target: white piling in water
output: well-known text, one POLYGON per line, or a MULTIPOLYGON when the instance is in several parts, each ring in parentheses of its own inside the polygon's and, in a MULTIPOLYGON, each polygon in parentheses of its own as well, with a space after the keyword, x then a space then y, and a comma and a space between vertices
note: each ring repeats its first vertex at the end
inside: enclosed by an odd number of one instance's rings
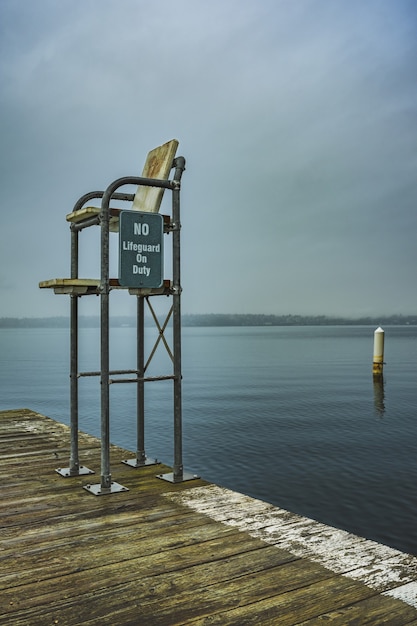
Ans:
POLYGON ((380 326, 374 332, 374 338, 373 361, 373 374, 375 377, 379 377, 383 375, 384 351, 384 331, 380 326))

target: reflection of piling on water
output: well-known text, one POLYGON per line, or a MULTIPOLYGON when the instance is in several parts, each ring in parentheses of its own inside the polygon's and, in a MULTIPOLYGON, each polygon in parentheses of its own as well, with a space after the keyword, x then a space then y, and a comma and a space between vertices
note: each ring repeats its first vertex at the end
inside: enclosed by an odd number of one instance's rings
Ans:
POLYGON ((373 380, 374 398, 374 404, 376 412, 381 416, 383 416, 385 412, 385 404, 384 383, 383 376, 381 375, 374 376, 373 380))
POLYGON ((374 378, 379 378, 383 376, 384 344, 384 330, 379 326, 374 333, 374 339, 373 362, 373 374, 374 378))

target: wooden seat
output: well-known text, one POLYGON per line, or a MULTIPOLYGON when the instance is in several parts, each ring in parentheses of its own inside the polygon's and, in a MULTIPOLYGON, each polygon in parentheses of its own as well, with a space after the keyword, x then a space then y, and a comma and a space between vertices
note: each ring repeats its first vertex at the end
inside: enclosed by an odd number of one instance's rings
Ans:
MULTIPOLYGON (((179 142, 174 139, 154 149, 148 153, 142 173, 142 177, 164 180, 168 180, 179 142)), ((39 282, 39 287, 53 289, 55 294, 81 295, 100 294, 100 279, 74 278, 56 278, 39 282)), ((133 200, 132 209, 149 212, 159 212, 164 192, 163 188, 139 186, 133 200)), ((81 223, 85 220, 100 214, 100 208, 87 206, 71 213, 66 216, 67 221, 73 223, 81 223)), ((170 280, 164 280, 163 285, 159 288, 129 289, 129 294, 142 296, 155 295, 169 295, 171 288, 170 280)), ((109 229, 114 232, 119 232, 119 217, 120 209, 111 208, 109 229)), ((111 289, 121 289, 118 279, 110 279, 109 284, 111 289)), ((164 215, 164 228, 169 229, 169 217, 164 215)))
MULTIPOLYGON (((149 152, 141 175, 144 178, 151 178, 163 180, 167 180, 170 172, 179 142, 175 139, 159 146, 149 152)), ((164 192, 163 188, 150 187, 141 185, 138 188, 133 200, 132 209, 147 212, 159 212, 164 192)), ((91 217, 98 216, 100 212, 100 208, 91 206, 87 206, 66 215, 67 222, 75 223, 79 223, 91 217)), ((118 232, 119 224, 118 210, 111 210, 109 230, 113 232, 118 232)))

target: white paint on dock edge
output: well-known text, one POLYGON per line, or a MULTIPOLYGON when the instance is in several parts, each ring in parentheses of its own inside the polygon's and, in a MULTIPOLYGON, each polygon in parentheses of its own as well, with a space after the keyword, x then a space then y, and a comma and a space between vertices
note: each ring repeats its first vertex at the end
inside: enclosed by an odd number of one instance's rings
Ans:
POLYGON ((277 547, 288 551, 296 556, 309 559, 322 565, 335 573, 354 579, 381 593, 401 600, 417 608, 417 558, 394 549, 276 507, 267 503, 215 485, 210 485, 173 493, 165 493, 165 497, 187 506, 215 520, 236 528, 277 547))
POLYGON ((417 607, 417 582, 410 582, 410 583, 403 585, 399 587, 383 593, 382 595, 386 595, 401 600, 406 603, 415 607, 417 607))

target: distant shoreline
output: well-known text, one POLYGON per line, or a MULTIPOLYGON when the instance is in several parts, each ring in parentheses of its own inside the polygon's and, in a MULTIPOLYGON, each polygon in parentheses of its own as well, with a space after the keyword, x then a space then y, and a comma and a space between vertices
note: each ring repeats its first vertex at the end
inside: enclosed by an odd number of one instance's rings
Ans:
MULTIPOLYGON (((320 315, 315 316, 252 314, 182 314, 182 325, 186 327, 205 327, 280 326, 352 326, 375 325, 398 326, 417 325, 417 315, 397 315, 374 317, 345 318, 320 315)), ((70 321, 68 317, 18 318, 14 317, 2 317, 0 321, 0 328, 69 328, 70 321)), ((136 327, 135 317, 120 316, 113 316, 110 323, 112 327, 136 327)), ((100 325, 100 320, 98 316, 79 316, 79 326, 86 328, 91 327, 97 329, 100 325)))

